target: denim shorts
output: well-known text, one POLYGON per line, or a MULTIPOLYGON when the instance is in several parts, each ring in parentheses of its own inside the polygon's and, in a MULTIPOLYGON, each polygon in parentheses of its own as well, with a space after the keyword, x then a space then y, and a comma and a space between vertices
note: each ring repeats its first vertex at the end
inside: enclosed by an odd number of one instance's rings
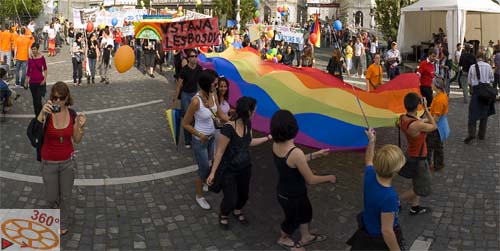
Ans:
POLYGON ((215 138, 213 135, 209 137, 208 143, 203 143, 196 137, 192 137, 192 145, 194 153, 198 166, 198 174, 201 179, 205 180, 209 176, 211 169, 210 163, 214 155, 215 138))

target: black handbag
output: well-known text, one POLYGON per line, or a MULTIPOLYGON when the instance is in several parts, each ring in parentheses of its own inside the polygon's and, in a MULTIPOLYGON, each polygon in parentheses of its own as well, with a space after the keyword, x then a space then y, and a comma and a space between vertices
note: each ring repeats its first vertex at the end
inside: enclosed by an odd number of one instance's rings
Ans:
POLYGON ((496 97, 498 93, 498 91, 488 83, 481 83, 480 80, 480 72, 478 64, 476 64, 475 67, 477 78, 479 83, 478 84, 474 91, 475 91, 478 97, 479 101, 485 104, 489 104, 495 102, 496 97))

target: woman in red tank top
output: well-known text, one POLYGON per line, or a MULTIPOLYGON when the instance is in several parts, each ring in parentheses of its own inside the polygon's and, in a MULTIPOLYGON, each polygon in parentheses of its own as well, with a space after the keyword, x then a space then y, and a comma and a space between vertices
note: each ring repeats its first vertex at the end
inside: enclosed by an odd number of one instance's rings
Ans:
POLYGON ((73 143, 79 143, 83 137, 86 118, 84 114, 77 115, 75 111, 69 108, 74 102, 70 94, 68 86, 63 82, 58 82, 51 88, 50 99, 43 107, 37 118, 40 123, 44 123, 44 134, 41 152, 41 170, 45 188, 48 204, 50 208, 59 208, 61 211, 60 223, 62 236, 68 232, 68 211, 70 207, 69 203, 71 198, 76 166, 73 143))

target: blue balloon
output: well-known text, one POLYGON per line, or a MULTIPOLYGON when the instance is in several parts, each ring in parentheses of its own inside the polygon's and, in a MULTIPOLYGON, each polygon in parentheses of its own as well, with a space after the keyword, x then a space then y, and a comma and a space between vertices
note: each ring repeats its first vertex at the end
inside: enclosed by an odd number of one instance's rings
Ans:
POLYGON ((255 7, 258 8, 259 8, 259 4, 260 0, 255 0, 254 3, 255 3, 255 7))
POLYGON ((281 14, 281 16, 285 16, 286 15, 285 11, 282 11, 281 14))
POLYGON ((114 16, 111 22, 112 26, 116 26, 118 23, 118 19, 115 17, 114 16))
POLYGON ((334 26, 335 30, 340 31, 338 30, 342 30, 342 24, 340 20, 335 20, 334 22, 334 26))

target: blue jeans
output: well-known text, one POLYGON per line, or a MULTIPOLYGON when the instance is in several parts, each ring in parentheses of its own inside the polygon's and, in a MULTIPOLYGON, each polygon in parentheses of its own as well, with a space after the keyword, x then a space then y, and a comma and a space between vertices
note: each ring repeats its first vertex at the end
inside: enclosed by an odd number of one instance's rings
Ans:
MULTIPOLYGON (((181 117, 185 117, 184 116, 188 108, 192 98, 195 96, 196 92, 191 93, 183 92, 181 90, 181 117)), ((185 145, 191 145, 192 137, 192 135, 188 132, 185 129, 184 131, 184 139, 185 145)))
POLYGON ((167 51, 166 54, 166 62, 167 66, 173 66, 173 52, 171 51, 167 51))
POLYGON ((199 139, 195 137, 192 139, 194 155, 197 162, 198 168, 198 174, 201 179, 204 180, 209 176, 210 172, 210 161, 213 160, 214 153, 215 139, 214 135, 210 135, 207 143, 202 143, 199 139))
POLYGON ((28 61, 16 60, 16 66, 15 81, 16 85, 21 86, 23 86, 26 78, 26 74, 28 61), (21 77, 20 74, 20 70, 21 72, 21 77))
POLYGON ((46 52, 48 49, 48 35, 47 33, 43 33, 43 46, 45 47, 43 47, 46 52))
POLYGON ((96 63, 97 59, 93 58, 88 58, 89 62, 89 66, 90 72, 91 73, 90 77, 93 79, 95 78, 96 68, 96 63))

